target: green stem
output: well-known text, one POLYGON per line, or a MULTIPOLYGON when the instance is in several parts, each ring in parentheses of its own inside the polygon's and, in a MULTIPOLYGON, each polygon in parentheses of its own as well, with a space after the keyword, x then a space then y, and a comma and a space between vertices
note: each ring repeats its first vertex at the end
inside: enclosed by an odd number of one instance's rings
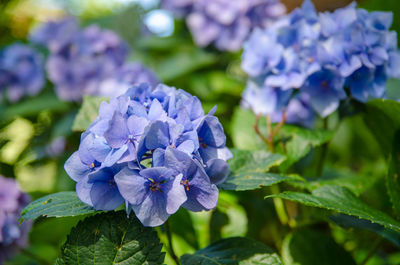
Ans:
MULTIPOLYGON (((283 200, 280 198, 278 198, 274 197, 273 200, 276 212, 280 221, 282 225, 287 225, 289 222, 289 218, 287 214, 283 200)), ((277 185, 273 185, 270 187, 272 194, 279 194, 280 192, 279 186, 277 185)))
MULTIPOLYGON (((320 158, 317 165, 316 175, 317 177, 321 177, 323 172, 324 164, 326 158, 329 142, 329 141, 325 143, 322 146, 320 158)), ((326 130, 328 129, 328 119, 326 118, 324 118, 323 123, 323 129, 326 130)))
POLYGON ((175 261, 176 265, 180 265, 179 259, 175 253, 173 246, 172 238, 172 234, 171 232, 169 220, 168 219, 165 223, 166 233, 168 242, 168 246, 167 249, 173 260, 175 261))

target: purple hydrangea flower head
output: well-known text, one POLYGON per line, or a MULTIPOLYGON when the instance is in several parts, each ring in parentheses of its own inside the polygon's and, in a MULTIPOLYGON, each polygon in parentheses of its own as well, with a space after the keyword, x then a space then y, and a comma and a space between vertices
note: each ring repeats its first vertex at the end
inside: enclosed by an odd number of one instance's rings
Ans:
POLYGON ((209 210, 215 208, 218 200, 218 189, 216 185, 223 182, 229 173, 227 161, 233 156, 226 146, 226 137, 222 126, 214 114, 215 108, 207 114, 204 113, 199 99, 182 90, 160 84, 154 88, 148 84, 144 83, 129 88, 125 93, 100 105, 99 115, 82 135, 79 149, 66 161, 65 168, 70 177, 77 182, 77 193, 81 200, 96 209, 109 210, 114 209, 124 202, 127 204, 127 209, 132 209, 145 226, 159 226, 181 207, 194 211, 209 210))
POLYGON ((5 93, 11 102, 15 102, 21 99, 24 95, 28 95, 32 96, 38 94, 44 86, 45 82, 43 66, 43 60, 42 56, 29 46, 20 43, 16 43, 6 47, 0 53, 0 100, 3 93, 5 93))
POLYGON ((54 83, 57 94, 61 99, 69 101, 78 101, 82 99, 83 94, 98 95, 101 81, 112 76, 123 65, 128 53, 128 47, 116 34, 108 30, 103 30, 96 26, 92 25, 74 34, 73 37, 63 43, 57 49, 53 49, 48 59, 46 67, 50 80, 54 83))
POLYGON ((284 14, 286 10, 285 6, 278 0, 238 0, 234 1, 226 0, 163 0, 162 6, 172 11, 179 16, 187 16, 186 20, 189 28, 197 45, 202 46, 206 46, 212 43, 220 50, 236 51, 241 48, 242 44, 254 28, 259 27, 264 28, 268 26, 278 17, 284 14))
MULTIPOLYGON (((277 119, 284 109, 289 110, 288 105, 281 104, 276 107, 277 97, 272 88, 284 91, 299 90, 302 97, 306 94, 307 100, 312 107, 320 116, 325 117, 335 111, 342 100, 349 96, 363 102, 375 98, 382 98, 386 96, 385 86, 387 78, 400 78, 400 53, 397 47, 397 38, 396 33, 388 30, 392 24, 393 14, 386 12, 371 12, 361 9, 357 9, 355 3, 332 12, 327 12, 318 14, 310 0, 306 0, 301 7, 296 9, 289 14, 280 18, 267 29, 255 29, 244 46, 242 67, 250 78, 249 84, 243 95, 244 106, 253 109, 256 114, 271 115, 277 111, 273 116, 277 119), (344 93, 349 90, 349 94, 344 93)), ((299 101, 286 100, 286 104, 299 101)), ((308 119, 311 115, 301 115, 308 119)), ((291 97, 295 97, 298 93, 293 93, 291 97)), ((293 122, 300 123, 295 118, 293 122)))
POLYGON ((59 51, 66 45, 71 42, 75 34, 78 34, 79 30, 77 19, 70 17, 59 20, 55 21, 49 21, 40 25, 33 29, 29 36, 29 40, 34 43, 40 45, 48 47, 50 51, 55 52, 59 51))
POLYGON ((23 194, 15 180, 6 178, 0 176, 0 262, 2 265, 4 261, 9 258, 17 252, 19 248, 26 246, 31 223, 29 222, 25 222, 20 226, 18 219, 23 208, 28 204, 30 200, 29 195, 23 194))

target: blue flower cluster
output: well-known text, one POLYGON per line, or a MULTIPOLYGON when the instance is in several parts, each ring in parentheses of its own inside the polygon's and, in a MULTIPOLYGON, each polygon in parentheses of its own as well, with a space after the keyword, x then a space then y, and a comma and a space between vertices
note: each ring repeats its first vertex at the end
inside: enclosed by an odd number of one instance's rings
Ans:
POLYGON ((331 13, 327 12, 318 14, 310 1, 306 0, 302 7, 279 19, 266 30, 256 29, 251 35, 244 48, 242 67, 250 77, 249 83, 243 95, 243 105, 252 109, 256 113, 262 115, 272 115, 276 112, 281 112, 298 93, 307 95, 303 105, 303 116, 308 118, 307 124, 313 115, 305 113, 308 105, 321 116, 326 117, 338 108, 340 101, 350 96, 359 101, 364 102, 370 99, 385 97, 385 86, 387 78, 400 78, 400 54, 397 48, 397 37, 395 32, 389 30, 392 23, 392 13, 382 12, 369 12, 365 10, 356 8, 355 3, 331 13))
POLYGON ((164 7, 169 9, 180 15, 187 15, 187 24, 197 45, 204 46, 214 43, 217 48, 221 50, 236 51, 240 49, 252 30, 257 27, 265 28, 277 18, 285 13, 286 9, 284 5, 278 0, 237 0, 233 1, 229 0, 164 0, 162 3, 164 7))
POLYGON ((160 84, 154 89, 146 82, 128 89, 125 94, 102 103, 99 109, 99 115, 86 131, 82 134, 79 149, 66 162, 65 169, 71 178, 77 182, 76 189, 78 197, 84 202, 98 210, 113 210, 125 202, 129 213, 132 208, 140 221, 146 226, 158 226, 165 222, 169 216, 177 211, 181 206, 191 211, 209 210, 216 207, 218 198, 218 189, 216 185, 224 181, 229 172, 226 160, 233 156, 225 146, 226 138, 222 125, 214 115, 215 108, 205 115, 200 100, 182 90, 160 84))
POLYGON ((43 87, 45 83, 43 64, 43 58, 35 50, 28 46, 20 43, 16 43, 6 47, 0 52, 0 100, 2 99, 2 95, 6 93, 6 97, 12 102, 15 102, 21 99, 25 95, 33 96, 39 93, 43 87))
POLYGON ((20 247, 24 247, 27 243, 28 235, 31 226, 31 222, 25 222, 20 226, 18 219, 23 208, 29 203, 30 199, 28 195, 22 193, 17 183, 12 179, 5 178, 0 175, 0 264, 3 264, 4 261, 12 256, 20 247))
POLYGON ((144 81, 155 85, 159 83, 157 78, 154 73, 138 63, 131 64, 125 62, 129 53, 128 45, 121 40, 118 35, 109 30, 102 30, 98 26, 92 25, 80 30, 75 19, 69 18, 60 21, 45 23, 32 32, 30 38, 32 42, 48 47, 50 54, 46 64, 49 79, 54 83, 57 94, 61 99, 69 101, 81 101, 83 94, 103 96, 117 96, 125 92, 130 85, 144 81))

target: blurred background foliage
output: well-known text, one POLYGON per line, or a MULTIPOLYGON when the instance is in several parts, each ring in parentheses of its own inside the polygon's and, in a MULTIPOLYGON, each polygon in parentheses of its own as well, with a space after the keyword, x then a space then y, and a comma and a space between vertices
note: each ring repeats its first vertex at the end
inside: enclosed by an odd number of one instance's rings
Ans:
MULTIPOLYGON (((162 81, 168 85, 184 89, 200 98, 206 111, 218 104, 217 114, 227 133, 229 147, 257 149, 264 146, 253 131, 254 117, 250 113, 239 108, 240 96, 245 84, 246 77, 240 66, 240 53, 219 53, 211 47, 204 49, 195 46, 183 21, 172 21, 169 13, 158 13, 158 0, 0 0, 0 48, 19 40, 24 43, 30 30, 41 22, 67 15, 78 16, 82 25, 96 24, 115 31, 133 48, 129 60, 140 61, 155 71, 162 81)), ((367 221, 362 224, 364 229, 354 228, 354 222, 361 222, 356 218, 336 215, 324 210, 285 202, 290 217, 294 220, 301 215, 294 231, 280 224, 272 200, 264 200, 264 195, 276 192, 269 187, 254 191, 230 193, 222 192, 216 211, 199 213, 188 212, 182 209, 171 218, 175 239, 174 243, 178 256, 195 251, 220 238, 231 236, 248 236, 264 242, 281 253, 285 262, 292 260, 300 261, 304 264, 352 264, 346 255, 350 254, 358 264, 368 265, 400 264, 400 235, 386 230, 367 221), (371 252, 373 256, 366 264, 362 262, 371 252), (330 263, 325 263, 322 257, 331 259, 330 263), (378 240, 379 250, 373 248, 378 240)), ((23 190, 30 193, 33 199, 58 191, 74 190, 74 183, 66 174, 63 167, 65 161, 79 145, 79 133, 70 130, 80 105, 59 101, 49 83, 36 98, 27 98, 14 105, 0 104, 0 173, 5 176, 17 178, 23 190), (55 154, 51 152, 51 143, 58 139, 64 139, 65 151, 55 154)), ((391 209, 389 198, 384 194, 387 165, 378 143, 366 126, 367 115, 355 110, 344 119, 339 119, 340 111, 329 118, 328 128, 335 129, 335 135, 330 143, 323 178, 316 180, 309 186, 299 188, 312 190, 325 184, 336 184, 346 186, 371 205, 389 214, 391 209)), ((71 227, 78 222, 79 218, 43 219, 36 222, 30 236, 30 246, 8 264, 52 264, 71 227)), ((398 0, 362 0, 358 5, 369 10, 386 10, 394 12, 393 29, 400 33, 400 5, 398 0)), ((321 156, 322 148, 315 148, 293 168, 311 181, 316 175, 316 167, 313 157, 321 156)), ((346 5, 350 1, 313 0, 319 10, 329 10, 346 5)), ((388 87, 388 97, 398 98, 398 81, 390 81, 388 87)), ((300 0, 283 1, 291 9, 300 4, 300 0)), ((292 190, 296 185, 288 184, 281 185, 282 190, 292 190)), ((172 264, 168 255, 165 263, 172 264)))

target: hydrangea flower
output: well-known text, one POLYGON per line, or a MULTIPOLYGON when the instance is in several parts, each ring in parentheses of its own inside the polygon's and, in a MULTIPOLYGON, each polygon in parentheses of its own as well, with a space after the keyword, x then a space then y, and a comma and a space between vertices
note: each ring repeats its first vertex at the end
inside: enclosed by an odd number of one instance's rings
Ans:
POLYGON ((161 3, 162 8, 173 11, 176 16, 181 17, 186 16, 191 11, 196 0, 162 0, 161 3))
POLYGON ((15 180, 6 178, 0 175, 0 262, 2 265, 4 261, 9 258, 17 252, 19 248, 26 246, 28 238, 28 234, 31 225, 30 222, 25 222, 20 226, 18 219, 23 208, 28 204, 30 200, 29 195, 23 194, 15 180))
MULTIPOLYGON (((348 96, 362 102, 375 98, 384 98, 386 93, 386 80, 390 78, 400 78, 400 53, 397 48, 397 40, 396 33, 388 30, 392 23, 392 14, 387 12, 368 12, 362 9, 357 9, 355 3, 332 12, 317 13, 311 1, 306 0, 302 7, 279 19, 267 29, 255 29, 245 44, 242 63, 242 67, 250 77, 247 87, 243 95, 243 106, 252 109, 258 114, 276 116, 284 109, 288 110, 288 105, 291 100, 280 100, 279 94, 273 91, 292 93, 289 99, 294 97, 298 94, 306 95, 309 106, 322 117, 326 117, 337 109, 341 101, 348 96)), ((312 117, 309 114, 303 117, 312 117)))
POLYGON ((25 95, 33 96, 39 93, 43 87, 45 83, 43 64, 43 58, 32 48, 26 45, 20 43, 16 43, 4 48, 0 53, 0 101, 3 93, 4 93, 11 102, 15 102, 21 99, 25 95))
POLYGON ((103 96, 117 96, 124 93, 128 87, 141 82, 148 82, 154 85, 159 84, 158 79, 153 72, 149 70, 140 63, 127 63, 126 60, 129 52, 128 45, 116 34, 109 30, 103 30, 94 24, 83 29, 79 29, 76 19, 70 18, 54 22, 48 22, 40 26, 33 31, 30 37, 32 42, 49 47, 50 54, 46 66, 49 78, 54 83, 56 92, 60 99, 68 101, 81 101, 83 94, 103 96))
POLYGON ((286 9, 284 5, 278 0, 238 0, 234 1, 228 0, 164 0, 162 3, 163 7, 167 8, 180 16, 187 15, 187 24, 197 45, 204 46, 214 43, 217 48, 221 50, 236 51, 240 49, 243 43, 254 28, 259 27, 264 28, 277 18, 285 13, 286 9))
POLYGON ((77 22, 74 18, 70 17, 57 21, 51 21, 44 23, 33 29, 29 36, 29 40, 33 43, 44 46, 48 47, 51 52, 58 52, 66 45, 71 42, 74 37, 79 31, 79 26, 77 22))
POLYGON ((182 90, 161 84, 154 88, 145 82, 130 88, 122 95, 100 104, 99 115, 82 135, 79 149, 66 162, 65 169, 71 178, 77 182, 76 189, 79 199, 98 210, 113 210, 125 202, 128 210, 132 209, 141 222, 146 226, 158 226, 165 222, 169 216, 177 211, 181 206, 192 211, 210 210, 216 207, 218 198, 218 189, 216 185, 222 183, 230 172, 226 161, 233 156, 226 147, 226 137, 222 126, 214 114, 215 108, 205 115, 199 99, 182 90))

